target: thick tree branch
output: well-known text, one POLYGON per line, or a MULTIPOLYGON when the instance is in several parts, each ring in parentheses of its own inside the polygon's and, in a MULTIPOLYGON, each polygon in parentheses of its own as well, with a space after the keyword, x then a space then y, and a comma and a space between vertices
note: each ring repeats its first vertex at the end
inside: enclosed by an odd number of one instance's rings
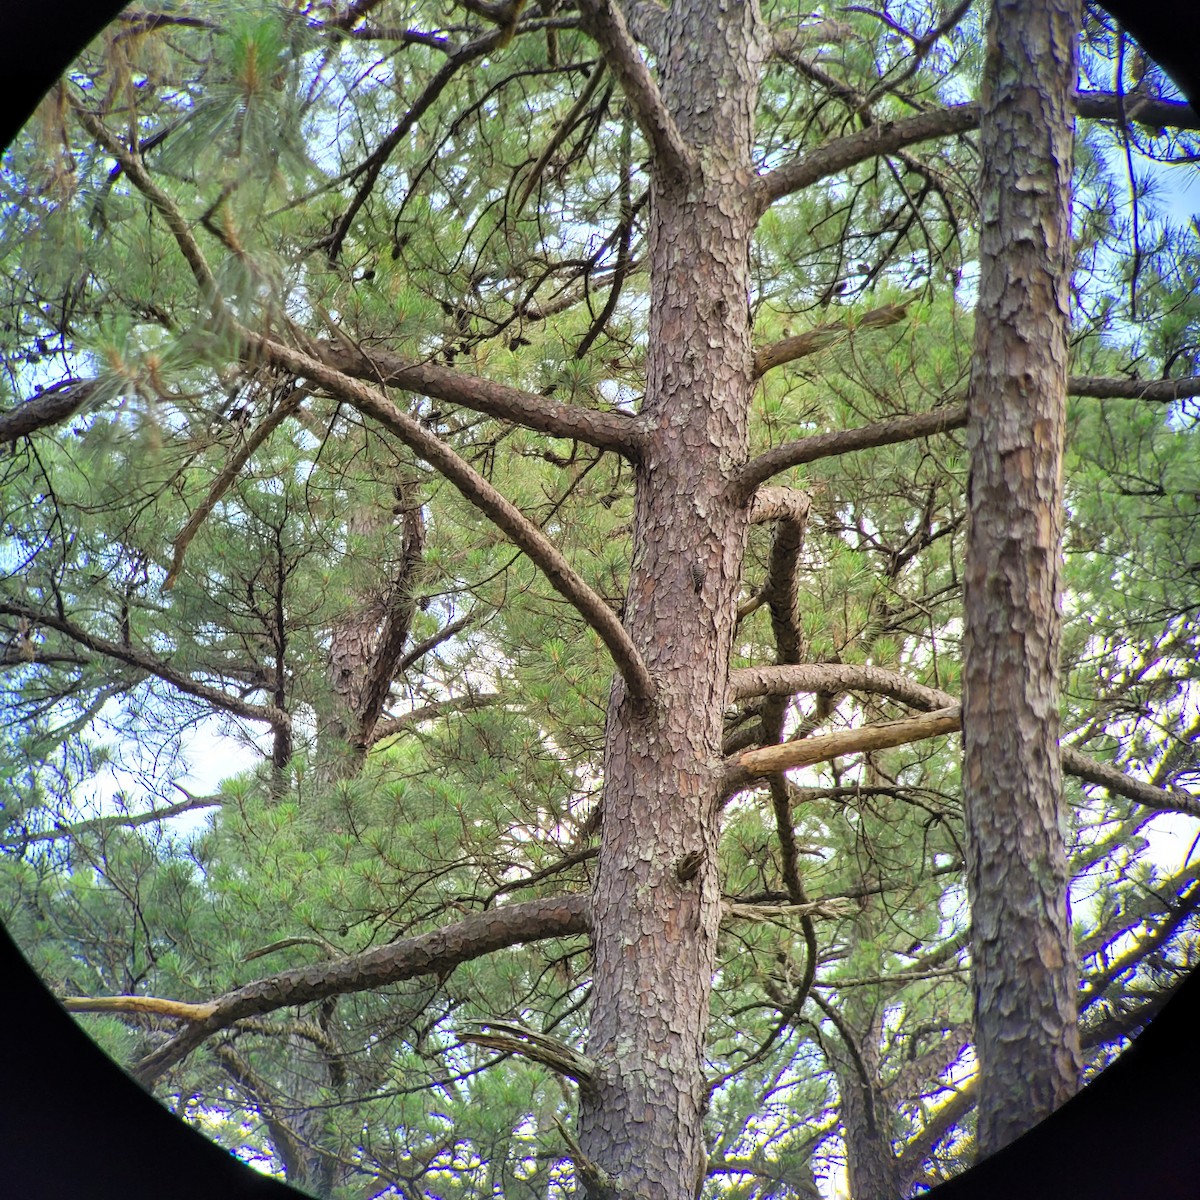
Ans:
MULTIPOLYGON (((966 404, 952 403, 927 413, 891 418, 862 427, 819 434, 782 444, 754 458, 741 469, 735 485, 743 496, 749 496, 756 487, 774 474, 798 465, 859 450, 912 440, 966 426, 966 404)), ((1147 380, 1084 376, 1071 376, 1068 380, 1068 394, 1084 398, 1109 399, 1126 398, 1166 403, 1200 394, 1200 378, 1147 380)))
POLYGON ((897 673, 881 668, 848 664, 809 663, 796 665, 767 666, 735 669, 730 673, 729 702, 760 696, 789 696, 799 693, 813 694, 854 691, 883 695, 914 708, 926 711, 953 706, 958 701, 948 694, 920 684, 897 673))
POLYGON ((329 394, 378 422, 450 481, 470 503, 480 510, 540 568, 554 588, 571 603, 606 644, 634 699, 645 701, 655 691, 647 667, 613 610, 571 567, 556 546, 506 498, 444 442, 398 408, 386 395, 324 362, 265 337, 241 330, 256 357, 301 376, 327 390, 329 394))
POLYGON ((1101 399, 1115 399, 1124 398, 1154 402, 1168 403, 1200 395, 1200 377, 1173 379, 1142 380, 1135 378, 1114 378, 1083 376, 1073 376, 1068 379, 1068 394, 1079 397, 1101 399))
POLYGON ((750 520, 751 524, 760 524, 778 520, 806 522, 811 505, 811 496, 800 489, 783 486, 759 487, 754 494, 751 505, 750 520))
POLYGON ((1190 104, 1147 96, 1119 96, 1115 93, 1083 92, 1076 95, 1076 111, 1078 116, 1089 119, 1134 122, 1148 129, 1159 131, 1167 129, 1190 130, 1200 128, 1200 115, 1190 104))
POLYGON ((737 760, 737 765, 751 777, 760 777, 798 766, 809 765, 850 754, 899 746, 931 737, 958 731, 961 725, 961 709, 958 705, 917 716, 867 725, 860 728, 823 734, 745 752, 737 760))
POLYGON ((618 411, 601 411, 555 402, 551 398, 429 362, 415 361, 386 350, 361 348, 340 340, 319 343, 322 359, 346 376, 408 391, 506 420, 551 436, 574 439, 636 460, 641 453, 642 435, 635 418, 618 411))
POLYGON ((965 426, 967 417, 965 404, 951 404, 927 413, 894 417, 862 427, 815 435, 780 445, 754 458, 741 469, 733 484, 740 496, 748 500, 759 485, 775 474, 798 465, 855 451, 913 440, 965 426))
POLYGON ((892 153, 927 140, 964 133, 978 127, 979 111, 977 103, 964 103, 930 111, 895 121, 872 125, 861 131, 831 140, 757 179, 753 185, 754 202, 759 213, 764 213, 775 201, 867 160, 892 153))
POLYGON ((890 304, 868 312, 857 318, 852 316, 843 322, 825 324, 757 350, 754 357, 754 375, 760 377, 773 368, 811 355, 847 339, 855 333, 866 330, 887 327, 903 321, 907 316, 907 304, 890 304))
MULTIPOLYGON (((979 106, 974 103, 962 103, 871 126, 863 130, 830 141, 758 178, 753 185, 754 201, 761 215, 777 200, 867 160, 894 153, 924 141, 961 134, 979 128, 979 106)), ((1148 128, 1200 129, 1200 116, 1187 104, 1146 98, 1140 103, 1126 103, 1125 117, 1148 128)), ((1083 93, 1078 96, 1077 111, 1081 117, 1118 121, 1122 117, 1120 97, 1106 93, 1083 93)))
POLYGON ((46 389, 16 407, 0 412, 0 446, 4 446, 41 429, 61 423, 79 411, 96 392, 100 381, 93 379, 84 380, 69 378, 46 389))
POLYGON ((657 168, 665 174, 686 178, 695 168, 695 154, 684 140, 667 108, 656 83, 635 43, 620 9, 610 0, 580 0, 579 8, 587 29, 602 50, 609 68, 620 84, 638 124, 654 152, 657 168))
MULTIPOLYGON (((106 997, 104 1011, 166 1013, 192 1022, 187 1029, 138 1062, 131 1071, 146 1086, 185 1057, 211 1035, 241 1019, 344 994, 374 989, 418 976, 449 973, 459 964, 514 945, 587 933, 590 926, 589 897, 575 894, 505 906, 474 914, 455 924, 341 959, 291 969, 257 981, 203 1004, 188 1004, 145 997, 106 997), (177 1005, 176 1013, 151 1005, 177 1005)), ((99 1011, 80 1006, 99 1002, 78 997, 72 1001, 73 1011, 99 1011)))
MULTIPOLYGON (((730 700, 765 695, 781 695, 789 692, 818 694, 831 691, 860 691, 883 695, 926 712, 956 708, 960 702, 949 693, 922 685, 899 674, 875 667, 837 664, 803 664, 796 666, 771 666, 736 669, 730 675, 730 700)), ((1063 769, 1070 775, 1158 811, 1173 812, 1200 818, 1200 798, 1181 789, 1160 787, 1132 778, 1117 768, 1097 761, 1070 746, 1061 746, 1063 769)), ((727 787, 744 786, 750 777, 744 774, 742 766, 734 765, 727 773, 727 787)), ((842 733, 825 736, 842 737, 842 733)))
POLYGON ((249 720, 266 722, 274 726, 290 727, 290 715, 271 705, 255 705, 247 703, 216 688, 198 682, 183 672, 136 648, 116 643, 90 633, 73 622, 25 605, 1 601, 0 613, 26 619, 33 625, 55 630, 85 648, 162 680, 180 692, 205 702, 221 710, 249 720))

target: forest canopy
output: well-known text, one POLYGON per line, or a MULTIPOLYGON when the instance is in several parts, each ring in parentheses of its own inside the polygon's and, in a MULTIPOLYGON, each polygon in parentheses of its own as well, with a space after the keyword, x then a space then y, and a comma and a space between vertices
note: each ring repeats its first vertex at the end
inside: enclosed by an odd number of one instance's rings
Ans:
MULTIPOLYGON (((234 1153, 318 1197, 902 1197, 963 1171, 977 1152, 983 941, 1037 954, 1073 998, 1071 1078, 1085 1082, 1117 1056, 1196 962, 1200 884, 1200 442, 1200 223, 1185 211, 1200 118, 1144 50, 1098 6, 1077 11, 1073 150, 1060 164, 1070 236, 1061 253, 1063 447, 1050 551, 1053 778, 1044 828, 1062 857, 1065 957, 1040 938, 1053 917, 1030 900, 1026 926, 1008 926, 979 889, 990 847, 964 804, 963 713, 997 710, 1034 662, 963 687, 968 535, 990 519, 977 454, 1024 482, 1024 443, 996 448, 980 421, 983 366, 1020 376, 1011 354, 980 357, 1000 193, 989 107, 1000 90, 1005 6, 1068 13, 1068 0, 887 0, 851 6, 588 0, 178 0, 126 9, 75 62, 4 156, 0 177, 0 920, 96 1041, 178 1114, 234 1153)), ((1053 190, 1036 164, 1012 185, 1035 202, 1053 190)))

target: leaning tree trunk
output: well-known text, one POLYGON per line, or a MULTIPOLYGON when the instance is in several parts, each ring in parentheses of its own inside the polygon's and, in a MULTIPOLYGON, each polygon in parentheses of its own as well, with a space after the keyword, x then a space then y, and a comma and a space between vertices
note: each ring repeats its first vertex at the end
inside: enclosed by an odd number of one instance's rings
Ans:
POLYGON ((594 963, 589 1051, 597 1066, 595 1085, 580 1097, 580 1177, 590 1197, 634 1196, 648 1200, 691 1200, 705 1160, 701 1126, 709 1095, 702 1064, 720 915, 718 863, 722 723, 748 514, 728 488, 731 473, 747 456, 747 416, 753 380, 748 303, 752 116, 761 62, 762 23, 757 5, 694 0, 672 6, 658 71, 663 99, 691 153, 686 163, 653 162, 649 253, 651 299, 645 418, 651 441, 637 466, 632 568, 626 603, 626 628, 650 669, 657 691, 651 703, 640 704, 615 682, 606 733, 601 854, 592 908, 594 963))
POLYGON ((976 1049, 980 1072, 978 1148, 985 1156, 1010 1141, 1064 1102, 1077 1088, 1079 1065, 1074 959, 1067 901, 1068 874, 1063 835, 1065 820, 1058 735, 1063 444, 1068 353, 1071 168, 1079 0, 995 0, 989 25, 981 109, 981 269, 969 403, 970 513, 965 580, 963 719, 969 891, 972 909, 976 1049))

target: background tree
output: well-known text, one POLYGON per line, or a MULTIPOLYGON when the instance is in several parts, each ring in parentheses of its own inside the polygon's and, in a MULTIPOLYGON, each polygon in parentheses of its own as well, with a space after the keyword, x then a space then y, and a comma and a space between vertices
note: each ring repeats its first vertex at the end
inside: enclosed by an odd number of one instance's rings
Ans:
MULTIPOLYGON (((216 1138, 322 1195, 560 1193, 575 1183, 594 1195, 814 1195, 845 1167, 857 1200, 953 1173, 970 1153, 975 1095, 968 916, 957 729, 971 320, 982 252, 976 232, 982 10, 898 5, 811 19, 784 6, 350 5, 216 5, 126 12, 69 74, 4 161, 5 553, 6 810, 2 918, 110 1051, 216 1138), (208 796, 183 791, 188 755, 222 753, 213 728, 261 758, 208 796)), ((1063 749, 1085 1072, 1106 1063, 1192 962, 1196 863, 1146 853, 1159 813, 1200 815, 1195 794, 1195 231, 1173 226, 1146 191, 1151 159, 1189 156, 1197 118, 1120 31, 1092 12, 1082 30, 1067 440, 1063 749)))

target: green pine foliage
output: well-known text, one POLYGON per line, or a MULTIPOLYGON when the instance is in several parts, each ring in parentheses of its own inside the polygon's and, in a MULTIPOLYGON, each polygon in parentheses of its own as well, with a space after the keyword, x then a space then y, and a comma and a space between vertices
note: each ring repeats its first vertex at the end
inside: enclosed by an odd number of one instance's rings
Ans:
MULTIPOLYGON (((448 74, 447 45, 474 45, 492 27, 449 3, 384 4, 354 32, 332 27, 333 7, 207 1, 164 6, 188 22, 146 30, 130 12, 90 48, 5 158, 0 180, 0 410, 70 377, 92 381, 86 403, 65 423, 15 443, 0 465, 2 687, 0 917, 59 994, 206 1001, 276 972, 320 965, 519 901, 589 890, 612 665, 602 643, 538 570, 422 459, 312 384, 244 358, 189 274, 166 221, 72 114, 83 103, 141 156, 207 256, 229 315, 312 346, 340 330, 362 351, 438 363, 598 411, 638 411, 646 351, 646 147, 617 88, 601 77, 596 47, 569 21, 555 28, 556 66, 539 25, 448 74), (331 663, 338 646, 371 641, 405 604, 412 613, 373 743, 355 746, 331 663), (197 754, 220 786, 185 817, 139 823, 138 816, 188 799, 197 754), (343 220, 386 138, 378 181, 348 222, 343 220), (405 539, 416 512, 423 531, 418 566, 407 574, 405 539)), ((724 923, 710 1034, 709 1195, 812 1197, 845 1163, 839 1109, 850 1043, 871 1062, 889 1143, 913 1180, 953 1174, 964 1160, 970 1117, 939 1125, 972 1067, 958 752, 953 737, 822 763, 790 775, 793 830, 812 918, 791 913, 775 814, 763 787, 729 798, 720 853, 725 898, 755 911, 724 923)), ((544 1065, 467 1040, 469 1020, 515 1021, 584 1052, 590 980, 586 937, 517 945, 436 973, 240 1021, 170 1070, 157 1086, 180 1115, 269 1172, 286 1172, 278 1121, 318 1112, 328 1196, 565 1196, 574 1185, 571 1084, 544 1065)), ((755 449, 961 401, 970 371, 975 162, 969 140, 947 139, 854 167, 777 205, 762 221, 753 252, 755 344, 837 325, 822 348, 764 377, 751 416, 755 449), (854 328, 868 311, 904 304, 906 317, 885 328, 854 328)), ((1195 789, 1200 546, 1195 402, 1075 399, 1069 429, 1064 741, 1162 788, 1195 789)), ((957 695, 966 454, 961 432, 811 462, 776 477, 813 498, 797 572, 805 661, 882 668, 957 695)), ((1150 855, 1151 810, 1072 780, 1074 894, 1089 1069, 1101 1067, 1137 1026, 1130 998, 1160 997, 1196 958, 1196 866, 1150 855)), ((1195 235, 1147 209, 1135 279, 1110 133, 1080 136, 1075 373, 1191 377, 1200 336, 1195 235)), ((437 434, 549 536, 581 577, 619 613, 630 566, 633 477, 619 457, 398 389, 400 410, 437 434)), ((973 94, 982 50, 972 15, 912 69, 905 43, 864 10, 844 12, 806 74, 772 61, 760 101, 757 161, 762 168, 855 128, 854 107, 869 96, 876 122, 973 94)), ((770 612, 759 602, 775 530, 751 529, 734 666, 775 663, 770 612)), ((882 695, 849 692, 791 702, 786 731, 846 728, 908 714, 882 695)), ((130 1064, 164 1044, 175 1027, 166 1017, 81 1015, 104 1050, 130 1064)), ((1112 47, 1092 28, 1087 62, 1096 73, 1112 47)), ((728 716, 731 740, 762 717, 747 706, 728 716)), ((1186 150, 1144 133, 1138 154, 1186 150)), ((795 27, 794 11, 769 3, 768 18, 795 27)))

